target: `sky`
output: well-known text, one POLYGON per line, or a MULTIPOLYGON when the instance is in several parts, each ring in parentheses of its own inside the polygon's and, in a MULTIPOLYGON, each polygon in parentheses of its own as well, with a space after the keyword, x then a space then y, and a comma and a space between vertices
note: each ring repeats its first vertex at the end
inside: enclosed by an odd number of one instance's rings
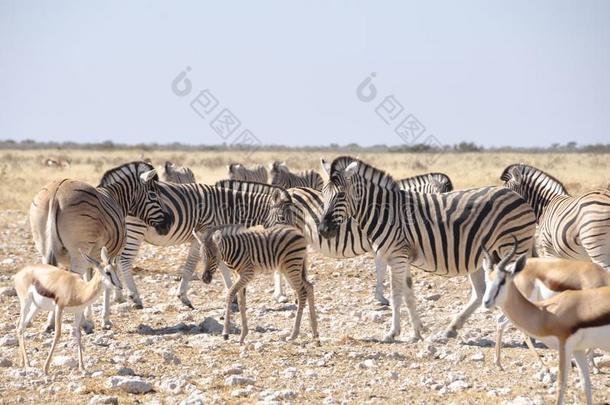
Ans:
POLYGON ((579 144, 610 143, 610 1, 367 1, 175 1, 38 2, 0 0, 0 139, 58 141, 139 143, 143 142, 205 144, 250 143, 298 145, 435 143, 452 144, 464 141, 486 146, 543 146, 574 141, 579 144))

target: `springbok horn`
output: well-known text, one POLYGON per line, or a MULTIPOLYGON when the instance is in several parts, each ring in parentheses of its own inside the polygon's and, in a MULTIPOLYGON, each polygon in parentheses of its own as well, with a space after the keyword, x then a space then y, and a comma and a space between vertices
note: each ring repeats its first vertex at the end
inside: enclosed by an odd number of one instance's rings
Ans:
POLYGON ((509 254, 502 259, 498 264, 498 268, 503 269, 512 259, 516 252, 518 244, 518 242, 517 238, 513 235, 511 235, 513 239, 513 247, 509 254))

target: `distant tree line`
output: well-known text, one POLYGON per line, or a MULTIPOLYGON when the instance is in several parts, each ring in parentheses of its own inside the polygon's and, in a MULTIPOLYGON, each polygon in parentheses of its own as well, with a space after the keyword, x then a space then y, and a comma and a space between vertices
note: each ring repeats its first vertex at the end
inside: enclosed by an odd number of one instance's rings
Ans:
MULTIPOLYGON (((322 145, 316 146, 303 146, 295 147, 271 144, 258 146, 260 150, 295 151, 322 151, 361 152, 365 153, 376 152, 387 152, 391 153, 410 152, 432 153, 445 152, 529 152, 533 153, 556 152, 591 153, 610 153, 610 144, 601 144, 579 145, 575 142, 569 142, 565 144, 554 143, 547 147, 513 147, 509 146, 495 147, 486 147, 470 142, 462 142, 452 145, 409 144, 361 146, 356 143, 341 145, 333 143, 327 146, 322 145)), ((244 150, 250 146, 221 144, 211 145, 194 145, 177 142, 164 144, 152 143, 124 144, 108 140, 96 143, 58 142, 41 142, 27 139, 27 140, 18 141, 10 140, 0 140, 0 149, 34 150, 45 149, 76 150, 130 150, 151 151, 155 150, 182 151, 211 151, 244 150)))

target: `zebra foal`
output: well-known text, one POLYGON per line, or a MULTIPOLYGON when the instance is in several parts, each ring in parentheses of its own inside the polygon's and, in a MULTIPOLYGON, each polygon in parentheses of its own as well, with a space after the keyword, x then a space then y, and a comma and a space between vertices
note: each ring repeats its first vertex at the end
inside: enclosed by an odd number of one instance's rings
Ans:
POLYGON ((194 235, 200 243, 201 256, 204 262, 204 272, 201 280, 209 284, 221 260, 237 275, 237 280, 229 289, 226 296, 226 308, 223 332, 224 339, 228 340, 231 312, 230 308, 234 298, 237 294, 242 326, 239 343, 243 343, 248 332, 246 313, 246 299, 245 288, 258 272, 280 270, 285 276, 296 293, 298 307, 292 332, 288 339, 293 340, 298 338, 303 311, 306 301, 309 307, 309 317, 314 341, 319 345, 319 339, 314 301, 314 287, 307 279, 306 271, 307 243, 302 234, 291 226, 277 226, 266 229, 249 229, 239 225, 228 225, 214 228, 204 234, 203 240, 193 231, 194 235))

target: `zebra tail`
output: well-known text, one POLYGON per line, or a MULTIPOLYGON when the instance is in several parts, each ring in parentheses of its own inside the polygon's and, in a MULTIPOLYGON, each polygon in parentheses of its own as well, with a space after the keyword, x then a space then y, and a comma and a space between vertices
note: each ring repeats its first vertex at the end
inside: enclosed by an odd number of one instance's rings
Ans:
POLYGON ((57 228, 57 222, 58 208, 56 201, 56 190, 49 203, 49 207, 46 227, 44 259, 46 264, 57 266, 57 261, 58 253, 62 247, 57 228))

